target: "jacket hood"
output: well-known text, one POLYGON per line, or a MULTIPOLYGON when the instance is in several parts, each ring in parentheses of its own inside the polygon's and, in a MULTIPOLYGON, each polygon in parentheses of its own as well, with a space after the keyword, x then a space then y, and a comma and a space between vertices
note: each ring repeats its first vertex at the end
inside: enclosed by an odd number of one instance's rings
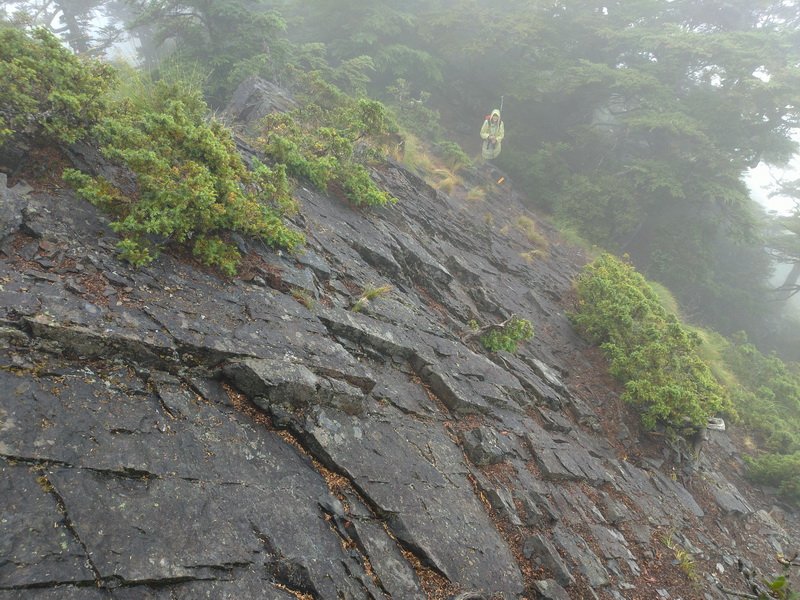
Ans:
POLYGON ((491 114, 490 118, 496 115, 499 117, 500 117, 500 112, 498 109, 494 109, 491 114))

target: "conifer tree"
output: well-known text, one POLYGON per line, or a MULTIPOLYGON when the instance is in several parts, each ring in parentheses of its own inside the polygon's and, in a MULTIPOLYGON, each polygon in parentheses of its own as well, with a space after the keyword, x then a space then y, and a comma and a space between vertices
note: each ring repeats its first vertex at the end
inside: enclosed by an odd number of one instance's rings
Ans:
POLYGON ((171 59, 185 67, 194 66, 200 70, 200 75, 206 82, 206 91, 211 105, 219 105, 227 101, 227 94, 249 74, 274 74, 285 65, 290 49, 284 37, 285 23, 279 14, 271 10, 273 4, 265 0, 130 0, 137 14, 132 26, 134 31, 143 31, 150 44, 165 48, 175 47, 171 59))

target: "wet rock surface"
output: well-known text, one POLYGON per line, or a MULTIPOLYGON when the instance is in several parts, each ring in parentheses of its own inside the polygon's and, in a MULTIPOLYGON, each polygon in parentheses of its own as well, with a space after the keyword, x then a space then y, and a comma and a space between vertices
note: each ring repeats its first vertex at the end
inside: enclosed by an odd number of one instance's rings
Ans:
MULTIPOLYGON (((513 188, 498 189, 486 173, 487 201, 479 207, 438 192, 399 166, 387 165, 373 173, 400 201, 393 207, 364 211, 304 188, 296 190, 309 247, 298 257, 272 252, 253 240, 242 240, 249 270, 231 281, 167 253, 149 267, 134 271, 114 257, 115 238, 104 216, 66 191, 17 194, 0 185, 3 201, 0 267, 0 598, 333 598, 623 598, 688 597, 674 548, 691 553, 697 566, 737 584, 733 558, 745 552, 756 561, 787 547, 797 530, 796 514, 770 510, 737 476, 735 451, 724 433, 711 436, 689 480, 667 459, 655 460, 604 436, 606 390, 565 317, 565 300, 581 258, 553 237, 548 252, 530 265, 518 256, 531 248, 523 236, 501 228, 526 210, 513 188), (469 337, 468 320, 495 324, 513 314, 532 320, 537 335, 514 355, 487 353, 469 337), (350 310, 365 288, 389 284, 392 290, 357 312, 350 310), (298 287, 315 301, 301 304, 291 293, 298 287)), ((275 109, 243 94, 239 114, 275 109)))

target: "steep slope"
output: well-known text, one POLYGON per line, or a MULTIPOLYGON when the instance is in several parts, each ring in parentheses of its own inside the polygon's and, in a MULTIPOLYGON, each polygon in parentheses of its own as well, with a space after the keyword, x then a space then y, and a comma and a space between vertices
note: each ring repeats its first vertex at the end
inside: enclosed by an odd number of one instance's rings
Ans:
MULTIPOLYGON (((308 235, 307 249, 296 257, 274 252, 251 240, 236 240, 247 256, 240 278, 225 280, 180 254, 166 255, 152 266, 134 271, 114 257, 115 236, 96 209, 55 185, 0 190, 3 195, 0 256, 0 470, 0 599, 11 598, 557 598, 724 598, 709 577, 713 573, 729 588, 742 589, 735 565, 739 556, 770 570, 775 551, 788 551, 789 535, 797 532, 797 515, 760 510, 762 501, 747 488, 734 488, 736 452, 726 434, 713 432, 700 460, 687 465, 624 422, 613 385, 597 369, 594 354, 576 337, 565 315, 580 255, 548 231, 549 249, 531 262, 520 255, 532 249, 523 232, 508 225, 525 212, 518 193, 489 169, 467 182, 491 190, 484 203, 470 203, 440 193, 397 165, 386 165, 373 176, 400 201, 389 208, 359 212, 339 200, 300 187, 301 214, 294 221, 308 235), (532 320, 537 335, 515 355, 486 353, 471 337, 467 322, 498 323, 513 314, 532 320), (352 311, 366 289, 383 285, 392 289, 352 311)), ((72 148, 70 161, 96 171, 106 168, 90 148, 72 148)))

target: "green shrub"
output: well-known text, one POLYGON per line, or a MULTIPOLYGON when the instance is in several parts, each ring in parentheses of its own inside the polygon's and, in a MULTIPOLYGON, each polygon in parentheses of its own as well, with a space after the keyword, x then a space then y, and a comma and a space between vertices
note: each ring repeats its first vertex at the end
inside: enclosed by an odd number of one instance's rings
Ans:
POLYGON ((341 167, 337 173, 337 178, 341 184, 348 198, 357 205, 381 206, 395 201, 393 197, 385 191, 379 188, 371 178, 368 172, 362 165, 354 163, 349 163, 341 167))
POLYGON ((748 477, 755 482, 775 487, 787 500, 800 506, 800 366, 784 362, 775 355, 764 355, 741 334, 735 337, 723 351, 726 366, 733 372, 738 383, 733 388, 732 397, 743 424, 752 435, 754 441, 761 451, 768 451, 755 458, 748 458, 749 469, 748 477))
POLYGON ((498 329, 492 329, 480 337, 481 344, 490 352, 495 352, 502 350, 512 353, 516 352, 520 342, 525 341, 532 338, 534 334, 533 326, 529 320, 514 316, 502 327, 498 329))
POLYGON ((397 114, 399 120, 405 129, 428 140, 439 140, 443 134, 443 129, 440 123, 440 116, 438 111, 427 107, 426 103, 430 98, 430 93, 422 91, 412 95, 411 83, 403 78, 399 78, 393 84, 386 87, 387 95, 392 98, 391 103, 397 114))
POLYGON ((263 121, 263 135, 260 143, 265 153, 271 160, 285 165, 290 175, 306 179, 320 190, 339 189, 348 200, 357 205, 379 206, 394 202, 394 198, 375 184, 364 164, 375 155, 374 147, 375 141, 396 127, 387 109, 379 102, 367 99, 354 100, 345 96, 333 86, 313 77, 307 83, 307 103, 300 109, 290 114, 272 114, 263 121))
POLYGON ((280 215, 293 207, 284 168, 280 166, 272 169, 256 162, 253 170, 248 170, 236 150, 230 131, 218 121, 206 119, 207 107, 198 90, 175 84, 159 83, 149 96, 147 103, 122 101, 112 115, 104 120, 97 129, 104 156, 127 167, 135 174, 138 188, 134 197, 127 197, 107 181, 72 170, 65 171, 65 179, 87 199, 107 210, 116 218, 111 227, 124 238, 119 247, 123 258, 138 266, 151 262, 166 241, 188 244, 194 254, 205 264, 217 266, 226 274, 234 274, 240 257, 236 247, 223 239, 224 231, 237 231, 259 237, 271 245, 292 249, 303 243, 303 235, 286 228, 280 215))
POLYGON ((434 147, 435 153, 443 159, 447 167, 452 171, 456 172, 461 168, 472 164, 470 157, 466 154, 458 144, 451 141, 447 140, 436 143, 434 147))
POLYGON ((776 487, 783 497, 794 504, 800 507, 800 452, 788 455, 769 454, 753 459, 748 459, 749 469, 748 477, 755 482, 776 487))
POLYGON ((18 131, 71 143, 85 136, 92 125, 105 114, 107 107, 106 92, 114 81, 114 72, 112 68, 97 61, 80 59, 65 48, 55 36, 43 29, 37 29, 29 33, 0 23, 0 135, 0 146, 18 131))
POLYGON ((728 393, 716 380, 708 367, 699 357, 696 350, 701 341, 698 335, 682 325, 675 316, 666 312, 655 293, 643 277, 629 265, 608 254, 603 254, 584 269, 577 281, 579 309, 570 316, 579 331, 592 343, 599 344, 609 358, 611 373, 625 384, 623 399, 635 405, 640 411, 643 425, 651 430, 660 422, 673 431, 679 431, 688 423, 698 426, 704 425, 708 417, 723 412, 732 414, 733 410, 728 393))
POLYGON ((800 371, 797 366, 793 367, 774 355, 767 356, 758 351, 756 347, 742 339, 729 343, 723 354, 726 364, 735 375, 739 384, 734 389, 733 397, 744 424, 754 436, 759 446, 771 452, 789 454, 800 451, 800 371))

